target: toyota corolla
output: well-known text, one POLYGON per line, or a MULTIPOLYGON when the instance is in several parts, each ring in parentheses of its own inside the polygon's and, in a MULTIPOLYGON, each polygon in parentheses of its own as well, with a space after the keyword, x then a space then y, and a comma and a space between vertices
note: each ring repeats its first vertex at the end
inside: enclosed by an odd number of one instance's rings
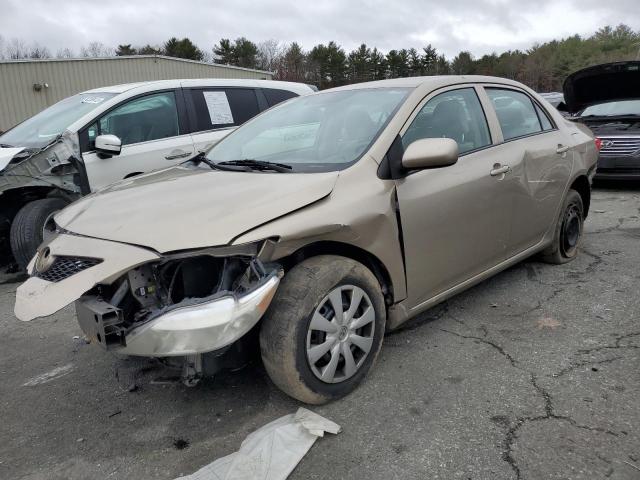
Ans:
POLYGON ((17 291, 15 313, 22 321, 50 315, 74 301, 81 330, 98 346, 120 354, 156 357, 182 368, 184 382, 191 384, 225 366, 227 359, 246 350, 256 336, 266 370, 276 385, 291 396, 308 403, 323 403, 351 392, 373 366, 386 332, 457 293, 536 253, 548 262, 562 264, 576 257, 590 201, 590 186, 598 154, 593 136, 585 126, 567 121, 540 96, 517 82, 491 77, 455 76, 398 79, 347 86, 296 99, 271 109, 245 124, 207 152, 177 167, 129 179, 81 199, 56 215, 57 234, 42 245, 29 265, 30 278, 17 291))

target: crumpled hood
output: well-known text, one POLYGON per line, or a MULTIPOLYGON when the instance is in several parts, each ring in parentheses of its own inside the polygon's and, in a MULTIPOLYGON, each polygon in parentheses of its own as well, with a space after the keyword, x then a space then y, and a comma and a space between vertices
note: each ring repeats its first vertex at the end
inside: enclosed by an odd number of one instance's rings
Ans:
POLYGON ((563 85, 564 100, 570 112, 575 113, 580 111, 593 104, 625 99, 640 98, 640 61, 627 61, 593 66, 575 72, 568 76, 563 85))
POLYGON ((17 147, 15 148, 0 148, 0 172, 2 172, 17 154, 24 150, 24 147, 17 147))
POLYGON ((58 225, 68 231, 87 236, 149 247, 159 252, 164 252, 229 244, 236 237, 251 229, 316 201, 330 194, 338 176, 337 172, 307 174, 235 172, 208 170, 181 166, 135 177, 115 184, 75 202, 54 217, 58 225))

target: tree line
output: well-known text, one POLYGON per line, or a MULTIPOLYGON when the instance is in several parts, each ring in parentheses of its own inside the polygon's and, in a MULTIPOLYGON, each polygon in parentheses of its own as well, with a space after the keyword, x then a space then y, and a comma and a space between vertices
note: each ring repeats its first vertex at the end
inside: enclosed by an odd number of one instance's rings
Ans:
MULTIPOLYGON (((256 43, 242 36, 234 40, 221 39, 212 49, 202 50, 189 39, 172 37, 161 45, 142 45, 122 44, 114 48, 95 41, 75 52, 68 48, 57 50, 55 57, 60 58, 123 56, 134 55, 163 55, 201 61, 263 70, 274 72, 275 79, 315 84, 321 89, 352 83, 410 76, 465 74, 491 75, 517 80, 538 91, 557 91, 568 74, 586 66, 615 61, 640 59, 640 31, 636 31, 621 23, 617 27, 607 26, 587 37, 576 35, 535 45, 526 50, 512 50, 475 57, 468 51, 462 51, 449 60, 431 44, 419 49, 414 48, 384 51, 363 44, 349 53, 333 40, 305 51, 297 42, 287 44, 273 39, 256 43)), ((4 40, 0 35, 0 59, 40 59, 53 57, 48 48, 37 44, 29 45, 19 39, 4 40)))

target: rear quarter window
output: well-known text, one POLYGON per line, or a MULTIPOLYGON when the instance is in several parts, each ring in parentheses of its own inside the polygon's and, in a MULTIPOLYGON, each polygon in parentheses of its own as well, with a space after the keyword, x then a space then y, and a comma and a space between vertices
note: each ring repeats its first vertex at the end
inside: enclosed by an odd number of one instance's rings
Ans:
POLYGON ((259 108, 255 89, 233 88, 217 89, 197 89, 191 91, 196 120, 196 131, 202 131, 239 126, 259 113, 259 108))
POLYGON ((273 89, 262 89, 263 92, 266 98, 267 102, 270 107, 287 100, 299 96, 295 93, 287 90, 273 89))

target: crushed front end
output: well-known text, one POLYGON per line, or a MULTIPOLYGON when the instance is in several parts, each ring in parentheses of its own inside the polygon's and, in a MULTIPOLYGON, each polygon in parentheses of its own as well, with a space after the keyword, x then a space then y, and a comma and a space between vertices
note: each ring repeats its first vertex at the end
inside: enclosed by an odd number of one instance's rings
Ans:
POLYGON ((16 316, 24 320, 53 313, 74 300, 79 325, 90 341, 114 353, 166 359, 173 366, 182 365, 184 382, 192 385, 204 374, 216 373, 204 369, 203 354, 210 353, 209 357, 219 357, 240 340, 256 325, 267 309, 277 289, 282 273, 278 264, 264 264, 258 259, 258 245, 214 248, 191 252, 161 255, 140 247, 63 233, 42 248, 28 268, 33 277, 20 287, 16 300, 16 316), (129 257, 129 266, 125 268, 121 256, 129 257))

